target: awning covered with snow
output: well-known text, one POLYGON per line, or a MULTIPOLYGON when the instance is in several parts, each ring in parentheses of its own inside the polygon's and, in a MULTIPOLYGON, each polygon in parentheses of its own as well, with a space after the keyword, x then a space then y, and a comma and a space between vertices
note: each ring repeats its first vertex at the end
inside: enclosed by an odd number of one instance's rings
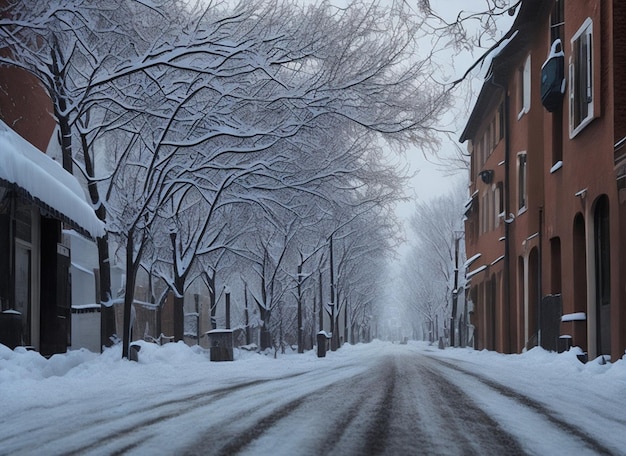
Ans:
POLYGON ((84 191, 74 176, 67 172, 56 162, 33 146, 0 120, 0 183, 4 186, 14 186, 21 193, 47 212, 63 221, 76 230, 93 238, 104 235, 104 223, 97 218, 91 205, 87 203, 84 191))

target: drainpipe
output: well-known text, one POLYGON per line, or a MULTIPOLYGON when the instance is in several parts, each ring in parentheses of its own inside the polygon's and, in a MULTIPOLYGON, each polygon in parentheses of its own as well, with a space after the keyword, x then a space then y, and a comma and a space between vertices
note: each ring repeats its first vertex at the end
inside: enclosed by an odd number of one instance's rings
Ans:
MULTIPOLYGON (((511 305, 512 301, 511 296, 510 277, 511 269, 510 246, 510 224, 505 223, 505 233, 504 272, 504 298, 507 304, 502 308, 506 309, 505 316, 505 321, 508 326, 508 352, 513 352, 513 344, 511 326, 511 305)), ((505 172, 504 190, 505 196, 505 220, 510 212, 510 139, 509 135, 510 125, 509 111, 510 105, 510 100, 508 92, 508 87, 503 87, 505 94, 504 118, 505 130, 505 156, 504 160, 505 172)))
POLYGON ((540 348, 542 345, 542 332, 541 321, 542 299, 542 269, 543 247, 543 237, 542 233, 543 227, 543 206, 539 206, 539 227, 538 234, 539 238, 538 241, 539 245, 538 252, 538 266, 537 289, 537 323, 538 345, 540 348))
POLYGON ((508 347, 503 347, 503 352, 513 352, 513 345, 510 318, 511 295, 510 278, 510 224, 506 222, 510 213, 510 148, 509 125, 510 121, 509 116, 510 101, 508 91, 508 84, 502 85, 495 81, 495 75, 489 81, 495 86, 499 88, 504 92, 504 164, 505 176, 503 186, 504 210, 505 214, 504 221, 504 275, 503 279, 504 297, 505 301, 502 306, 503 314, 503 320, 507 326, 507 337, 502 340, 508 339, 508 347))

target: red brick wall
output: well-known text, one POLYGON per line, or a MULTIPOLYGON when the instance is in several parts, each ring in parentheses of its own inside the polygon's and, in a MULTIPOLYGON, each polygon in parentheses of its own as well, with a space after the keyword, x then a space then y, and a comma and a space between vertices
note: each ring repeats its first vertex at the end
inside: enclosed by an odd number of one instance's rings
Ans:
POLYGON ((10 127, 40 150, 45 152, 56 124, 52 115, 53 109, 51 101, 48 95, 41 85, 38 79, 25 71, 14 67, 6 67, 0 66, 0 118, 10 127))
POLYGON ((615 120, 614 118, 615 131, 614 138, 616 142, 626 136, 626 2, 617 0, 619 1, 612 1, 613 7, 613 19, 612 23, 613 31, 613 59, 614 78, 613 76, 615 120))

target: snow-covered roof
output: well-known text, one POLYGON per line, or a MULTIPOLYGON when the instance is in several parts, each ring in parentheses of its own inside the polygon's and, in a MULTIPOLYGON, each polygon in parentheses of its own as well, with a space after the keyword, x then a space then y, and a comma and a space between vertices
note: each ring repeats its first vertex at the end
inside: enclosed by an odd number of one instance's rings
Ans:
POLYGON ((486 80, 490 78, 492 73, 492 63, 495 58, 502 53, 511 42, 515 38, 519 32, 519 30, 514 30, 511 34, 502 39, 498 44, 485 58, 482 67, 487 69, 483 77, 486 80))
POLYGON ((97 218, 91 205, 87 203, 84 191, 74 176, 62 168, 60 164, 56 162, 33 146, 0 120, 0 180, 13 184, 22 189, 37 202, 58 213, 64 217, 64 221, 81 231, 95 238, 104 234, 104 223, 97 218))

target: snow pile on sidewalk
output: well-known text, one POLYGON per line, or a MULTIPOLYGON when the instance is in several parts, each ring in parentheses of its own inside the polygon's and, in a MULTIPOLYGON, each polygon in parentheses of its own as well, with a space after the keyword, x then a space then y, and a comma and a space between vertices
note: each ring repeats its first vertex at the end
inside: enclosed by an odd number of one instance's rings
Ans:
POLYGON ((414 346, 426 349, 430 348, 431 354, 437 357, 452 359, 479 365, 483 368, 492 368, 494 372, 500 371, 502 376, 509 374, 514 376, 522 370, 535 373, 541 376, 548 376, 554 378, 561 378, 576 379, 580 381, 587 379, 603 380, 608 382, 615 381, 623 387, 626 383, 626 354, 620 359, 613 363, 602 357, 597 358, 583 364, 577 357, 584 352, 578 347, 572 347, 569 351, 562 353, 549 352, 539 347, 535 347, 521 354, 504 354, 485 350, 479 351, 468 348, 448 348, 434 352, 427 344, 420 342, 412 342, 414 346))
MULTIPOLYGON (((199 369, 204 372, 228 370, 230 374, 243 375, 265 369, 268 375, 282 365, 286 369, 309 366, 319 360, 313 350, 301 355, 291 354, 278 356, 277 360, 253 352, 235 349, 235 363, 209 363, 209 352, 197 346, 190 347, 181 342, 159 345, 138 341, 141 347, 138 364, 121 359, 121 349, 119 345, 106 350, 102 355, 83 349, 55 355, 48 359, 33 351, 28 351, 21 347, 12 350, 0 344, 0 385, 26 381, 39 381, 52 377, 80 377, 105 375, 110 378, 112 371, 130 380, 133 372, 141 371, 140 365, 149 372, 154 368, 164 376, 170 369, 177 373, 182 369, 193 371, 199 369)), ((559 354, 536 347, 522 354, 506 355, 485 350, 478 351, 467 348, 449 348, 439 350, 425 342, 412 341, 409 345, 411 349, 422 351, 431 356, 464 362, 490 372, 499 372, 501 377, 514 376, 522 370, 554 378, 567 378, 571 380, 573 376, 580 382, 587 378, 604 379, 604 381, 626 385, 626 356, 614 363, 597 358, 583 365, 576 356, 582 352, 577 346, 567 352, 559 354)), ((351 346, 347 344, 333 355, 339 357, 364 350, 368 345, 351 346)), ((368 348, 383 348, 387 343, 375 340, 368 348)))
MULTIPOLYGON (((235 349, 235 362, 210 362, 209 351, 179 342, 162 346, 140 342, 139 363, 121 359, 121 346, 115 346, 100 354, 80 350, 45 358, 35 352, 0 346, 0 409, 4 413, 2 442, 13 442, 16 448, 22 448, 18 437, 36 428, 43 442, 48 442, 49 436, 55 434, 54 423, 63 423, 77 430, 87 422, 90 432, 70 434, 54 443, 54 448, 87 448, 95 434, 115 434, 136 422, 151 422, 155 408, 165 416, 176 416, 187 400, 198 400, 237 385, 246 386, 245 392, 279 404, 284 399, 285 389, 274 390, 265 380, 281 379, 295 390, 319 388, 319 378, 351 378, 356 374, 380 365, 381 358, 391 357, 399 362, 421 362, 434 367, 445 380, 455 384, 477 403, 495 415, 506 415, 502 399, 517 397, 522 406, 527 402, 538 404, 552 415, 605 442, 621 445, 625 436, 614 434, 624 421, 623 412, 626 407, 626 361, 600 363, 600 358, 584 364, 577 360, 578 348, 559 355, 537 348, 519 355, 508 355, 462 348, 439 349, 424 342, 411 342, 406 345, 375 341, 369 344, 347 345, 323 358, 317 358, 315 349, 302 354, 289 350, 287 355, 261 354, 235 349), (101 430, 98 419, 106 424, 101 430)), ((171 428, 164 422, 160 430, 174 436, 183 426, 186 430, 197 417, 192 413, 171 428)), ((250 404, 248 399, 229 405, 237 413, 245 413, 250 404)), ((519 423, 501 425, 511 433, 519 423)), ((551 442, 543 442, 547 449, 551 442)))

